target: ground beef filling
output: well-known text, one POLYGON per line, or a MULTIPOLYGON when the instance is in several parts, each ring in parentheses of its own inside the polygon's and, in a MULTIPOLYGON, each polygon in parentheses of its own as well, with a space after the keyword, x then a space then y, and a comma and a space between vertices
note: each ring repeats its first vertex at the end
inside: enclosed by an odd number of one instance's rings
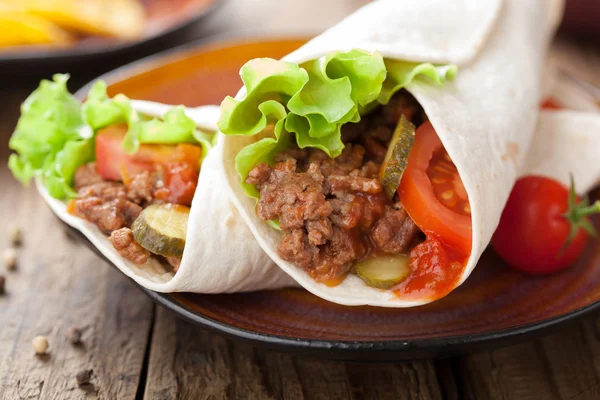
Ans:
MULTIPOLYGON (((159 202, 155 197, 155 193, 163 186, 159 174, 152 174, 146 171, 132 176, 127 184, 105 180, 96 172, 95 163, 80 166, 76 172, 74 186, 78 193, 71 206, 71 213, 94 224, 105 234, 122 257, 136 264, 145 264, 152 254, 136 242, 130 228, 145 206, 159 202)), ((177 271, 181 259, 171 257, 165 261, 177 271)))
POLYGON ((405 92, 394 97, 389 104, 359 123, 345 126, 342 133, 346 148, 338 158, 331 159, 323 151, 316 149, 301 150, 296 148, 278 155, 274 165, 260 164, 250 172, 245 182, 256 186, 260 193, 257 209, 258 216, 264 220, 278 220, 284 234, 278 246, 278 252, 282 258, 303 268, 316 280, 332 284, 339 283, 356 262, 374 253, 405 253, 414 242, 419 230, 398 201, 394 202, 386 197, 377 176, 387 150, 387 144, 399 119, 402 114, 414 121, 422 118, 419 107, 415 100, 405 92))

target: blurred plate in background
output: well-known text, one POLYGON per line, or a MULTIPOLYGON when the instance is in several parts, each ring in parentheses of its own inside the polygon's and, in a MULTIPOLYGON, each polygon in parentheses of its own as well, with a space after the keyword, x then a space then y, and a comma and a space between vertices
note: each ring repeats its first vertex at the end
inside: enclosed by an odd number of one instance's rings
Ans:
POLYGON ((101 57, 112 56, 120 53, 138 48, 175 33, 203 19, 223 3, 223 0, 140 0, 145 12, 145 17, 141 34, 137 39, 127 40, 110 37, 94 36, 84 36, 67 45, 62 46, 42 45, 29 45, 0 48, 0 67, 34 65, 40 62, 48 63, 69 62, 94 59, 101 57))

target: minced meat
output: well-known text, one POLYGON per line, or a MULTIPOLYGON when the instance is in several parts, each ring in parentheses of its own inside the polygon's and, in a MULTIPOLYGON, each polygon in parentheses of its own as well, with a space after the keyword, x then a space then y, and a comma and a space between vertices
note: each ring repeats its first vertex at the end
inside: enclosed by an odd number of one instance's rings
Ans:
POLYGON ((79 166, 75 174, 75 186, 78 191, 77 197, 73 202, 71 212, 77 216, 93 223, 105 234, 110 236, 110 240, 122 256, 137 264, 143 263, 148 259, 143 256, 146 251, 136 243, 129 229, 144 207, 154 202, 154 195, 160 184, 156 177, 148 172, 142 172, 131 177, 127 185, 120 182, 106 181, 96 172, 95 163, 79 166))
POLYGON ((82 187, 90 186, 97 183, 103 182, 102 178, 97 172, 95 163, 90 163, 79 167, 76 171, 74 178, 74 184, 75 190, 79 191, 82 187))
POLYGON ((417 101, 405 92, 401 92, 377 112, 366 117, 357 124, 346 124, 341 131, 345 147, 340 157, 332 159, 324 152, 315 148, 305 149, 294 148, 277 155, 274 165, 259 164, 250 172, 245 182, 256 186, 260 193, 256 214, 263 220, 278 220, 284 235, 277 249, 282 258, 303 268, 316 280, 333 284, 340 281, 356 262, 375 252, 393 253, 406 253, 419 231, 399 202, 395 203, 385 195, 378 177, 379 169, 387 150, 387 145, 401 114, 417 123, 421 115, 417 101))
POLYGON ((418 227, 414 223, 410 218, 400 203, 398 203, 393 207, 387 206, 384 215, 374 223, 370 233, 370 237, 380 250, 386 253, 398 253, 404 251, 411 243, 419 231, 418 227))
POLYGON ((102 232, 109 235, 114 231, 124 227, 128 227, 132 224, 142 211, 141 206, 127 199, 127 191, 123 185, 112 182, 101 182, 81 189, 78 193, 78 198, 74 201, 73 214, 89 221, 97 225, 102 232))
POLYGON ((121 256, 135 264, 143 264, 147 262, 151 253, 136 242, 132 232, 129 228, 120 228, 120 229, 113 231, 110 235, 109 239, 121 256))

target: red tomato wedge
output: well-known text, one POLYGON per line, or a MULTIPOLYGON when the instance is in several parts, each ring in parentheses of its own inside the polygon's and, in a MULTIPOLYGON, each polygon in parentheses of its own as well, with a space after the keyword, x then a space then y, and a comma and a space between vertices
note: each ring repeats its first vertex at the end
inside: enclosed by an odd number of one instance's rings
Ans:
POLYGON ((409 157, 407 168, 404 172, 398 192, 401 201, 407 212, 420 229, 427 235, 432 235, 438 239, 447 246, 465 255, 470 254, 472 242, 471 212, 468 197, 456 168, 446 152, 433 127, 430 122, 426 122, 416 130, 414 144, 409 157))
POLYGON ((126 125, 113 125, 99 131, 96 137, 96 167, 98 172, 104 179, 118 181, 122 180, 122 174, 125 170, 128 175, 132 176, 145 171, 154 171, 158 165, 163 165, 167 163, 171 155, 174 153, 176 146, 166 145, 140 145, 139 149, 134 155, 130 155, 125 152, 122 147, 122 141, 127 129, 126 125))
POLYGON ((122 147, 122 141, 127 129, 126 125, 115 125, 103 129, 96 135, 96 164, 97 172, 106 180, 122 181, 124 177, 130 177, 145 171, 153 172, 161 168, 164 173, 165 188, 156 193, 157 198, 167 202, 185 205, 190 205, 196 188, 202 153, 201 147, 193 144, 179 144, 175 145, 157 144, 142 144, 133 156, 125 152, 122 147))

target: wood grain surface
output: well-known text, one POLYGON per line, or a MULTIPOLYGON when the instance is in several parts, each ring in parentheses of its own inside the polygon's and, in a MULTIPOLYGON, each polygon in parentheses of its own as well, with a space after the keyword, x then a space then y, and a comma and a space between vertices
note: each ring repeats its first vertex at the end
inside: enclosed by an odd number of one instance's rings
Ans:
MULTIPOLYGON (((6 295, 0 297, 0 399, 348 399, 600 399, 600 320, 594 316, 539 340, 497 350, 452 359, 402 363, 368 364, 331 362, 269 352, 213 335, 178 319, 162 308, 157 308, 125 277, 67 234, 32 187, 24 189, 11 177, 6 165, 8 153, 6 144, 18 117, 19 107, 29 90, 3 90, 0 96, 0 249, 9 245, 8 233, 12 224, 24 229, 24 246, 19 252, 19 265, 16 271, 6 271, 0 266, 0 275, 6 276, 6 295), (36 356, 30 342, 37 335, 46 335, 51 345, 48 356, 36 356), (78 346, 70 344, 65 335, 71 325, 83 329, 83 344, 78 346), (75 376, 81 369, 93 369, 92 384, 81 388, 76 384, 75 376)), ((208 25, 194 33, 240 31, 315 33, 336 22, 364 2, 360 0, 304 1, 297 9, 286 2, 271 0, 230 0, 208 25)), ((600 48, 562 41, 556 45, 558 56, 570 63, 575 74, 600 86, 600 48)), ((82 81, 95 77, 93 69, 88 76, 78 77, 82 81)))

